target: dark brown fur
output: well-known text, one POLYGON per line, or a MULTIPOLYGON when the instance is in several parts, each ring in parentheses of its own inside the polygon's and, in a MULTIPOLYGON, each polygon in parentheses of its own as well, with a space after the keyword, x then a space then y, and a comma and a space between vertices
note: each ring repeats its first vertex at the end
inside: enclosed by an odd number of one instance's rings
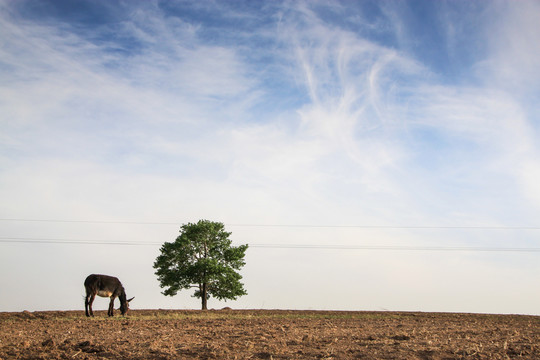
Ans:
POLYGON ((128 303, 134 298, 126 299, 126 293, 121 283, 118 278, 112 276, 92 274, 87 277, 84 283, 86 292, 85 303, 85 311, 87 317, 95 315, 93 315, 92 305, 96 295, 104 297, 110 297, 110 301, 108 311, 108 316, 113 316, 114 306, 114 300, 118 297, 120 301, 120 310, 122 315, 126 315, 129 309, 128 303))

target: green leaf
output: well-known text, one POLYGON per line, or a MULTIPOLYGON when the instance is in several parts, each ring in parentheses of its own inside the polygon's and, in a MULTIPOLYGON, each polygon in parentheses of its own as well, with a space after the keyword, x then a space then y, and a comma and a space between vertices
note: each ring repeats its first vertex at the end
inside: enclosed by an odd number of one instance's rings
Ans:
MULTIPOLYGON (((206 289, 206 298, 215 297, 221 300, 233 300, 247 293, 240 281, 242 277, 238 272, 245 264, 244 258, 248 245, 232 246, 232 241, 228 238, 232 233, 226 232, 223 223, 201 220, 198 222, 185 224, 180 227, 180 234, 172 244, 167 242, 162 245, 160 254, 154 263, 154 269, 161 287, 166 289, 161 293, 168 296, 174 296, 181 290, 189 289, 195 287, 194 297, 203 298, 204 289, 206 289)), ((203 299, 203 309, 206 303, 203 299)))

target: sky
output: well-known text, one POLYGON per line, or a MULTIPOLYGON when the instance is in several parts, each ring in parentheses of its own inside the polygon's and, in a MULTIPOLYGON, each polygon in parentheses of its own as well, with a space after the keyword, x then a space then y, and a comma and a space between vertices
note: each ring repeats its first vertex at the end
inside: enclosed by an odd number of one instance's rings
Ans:
MULTIPOLYGON (((540 314, 540 41, 540 1, 136 1, 0 0, 0 311, 82 310, 85 278, 91 272, 119 276, 135 309, 196 309, 201 306, 189 290, 172 297, 163 296, 152 266, 162 243, 175 241, 181 225, 202 219, 223 222, 234 244, 250 244, 241 274, 248 294, 234 301, 209 300, 209 308, 371 310, 540 314)), ((94 309, 107 309, 108 299, 97 298, 94 309)))

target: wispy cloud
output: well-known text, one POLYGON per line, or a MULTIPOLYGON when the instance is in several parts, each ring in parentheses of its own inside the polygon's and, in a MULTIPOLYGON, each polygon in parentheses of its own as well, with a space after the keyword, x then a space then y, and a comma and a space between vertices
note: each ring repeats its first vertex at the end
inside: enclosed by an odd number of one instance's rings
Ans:
POLYGON ((494 20, 486 25, 486 41, 489 51, 488 57, 478 64, 486 84, 500 88, 517 95, 516 91, 520 92, 519 96, 537 92, 539 87, 540 70, 537 64, 540 59, 540 46, 534 37, 540 30, 540 4, 534 1, 524 1, 517 4, 504 2, 490 8, 490 14, 494 20))

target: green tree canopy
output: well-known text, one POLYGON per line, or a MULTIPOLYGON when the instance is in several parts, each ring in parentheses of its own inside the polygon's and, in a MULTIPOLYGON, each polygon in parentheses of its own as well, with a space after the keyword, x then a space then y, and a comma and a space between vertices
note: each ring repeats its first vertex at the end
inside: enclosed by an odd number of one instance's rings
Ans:
POLYGON ((173 243, 165 242, 161 248, 161 253, 156 259, 154 266, 161 287, 166 289, 161 293, 168 296, 173 296, 183 289, 195 288, 194 297, 202 298, 202 310, 207 310, 207 300, 212 296, 220 300, 235 299, 240 296, 247 294, 241 282, 242 277, 237 271, 245 265, 244 258, 248 245, 232 246, 229 237, 232 233, 226 232, 223 223, 201 220, 196 223, 189 223, 181 226, 180 234, 173 243))

